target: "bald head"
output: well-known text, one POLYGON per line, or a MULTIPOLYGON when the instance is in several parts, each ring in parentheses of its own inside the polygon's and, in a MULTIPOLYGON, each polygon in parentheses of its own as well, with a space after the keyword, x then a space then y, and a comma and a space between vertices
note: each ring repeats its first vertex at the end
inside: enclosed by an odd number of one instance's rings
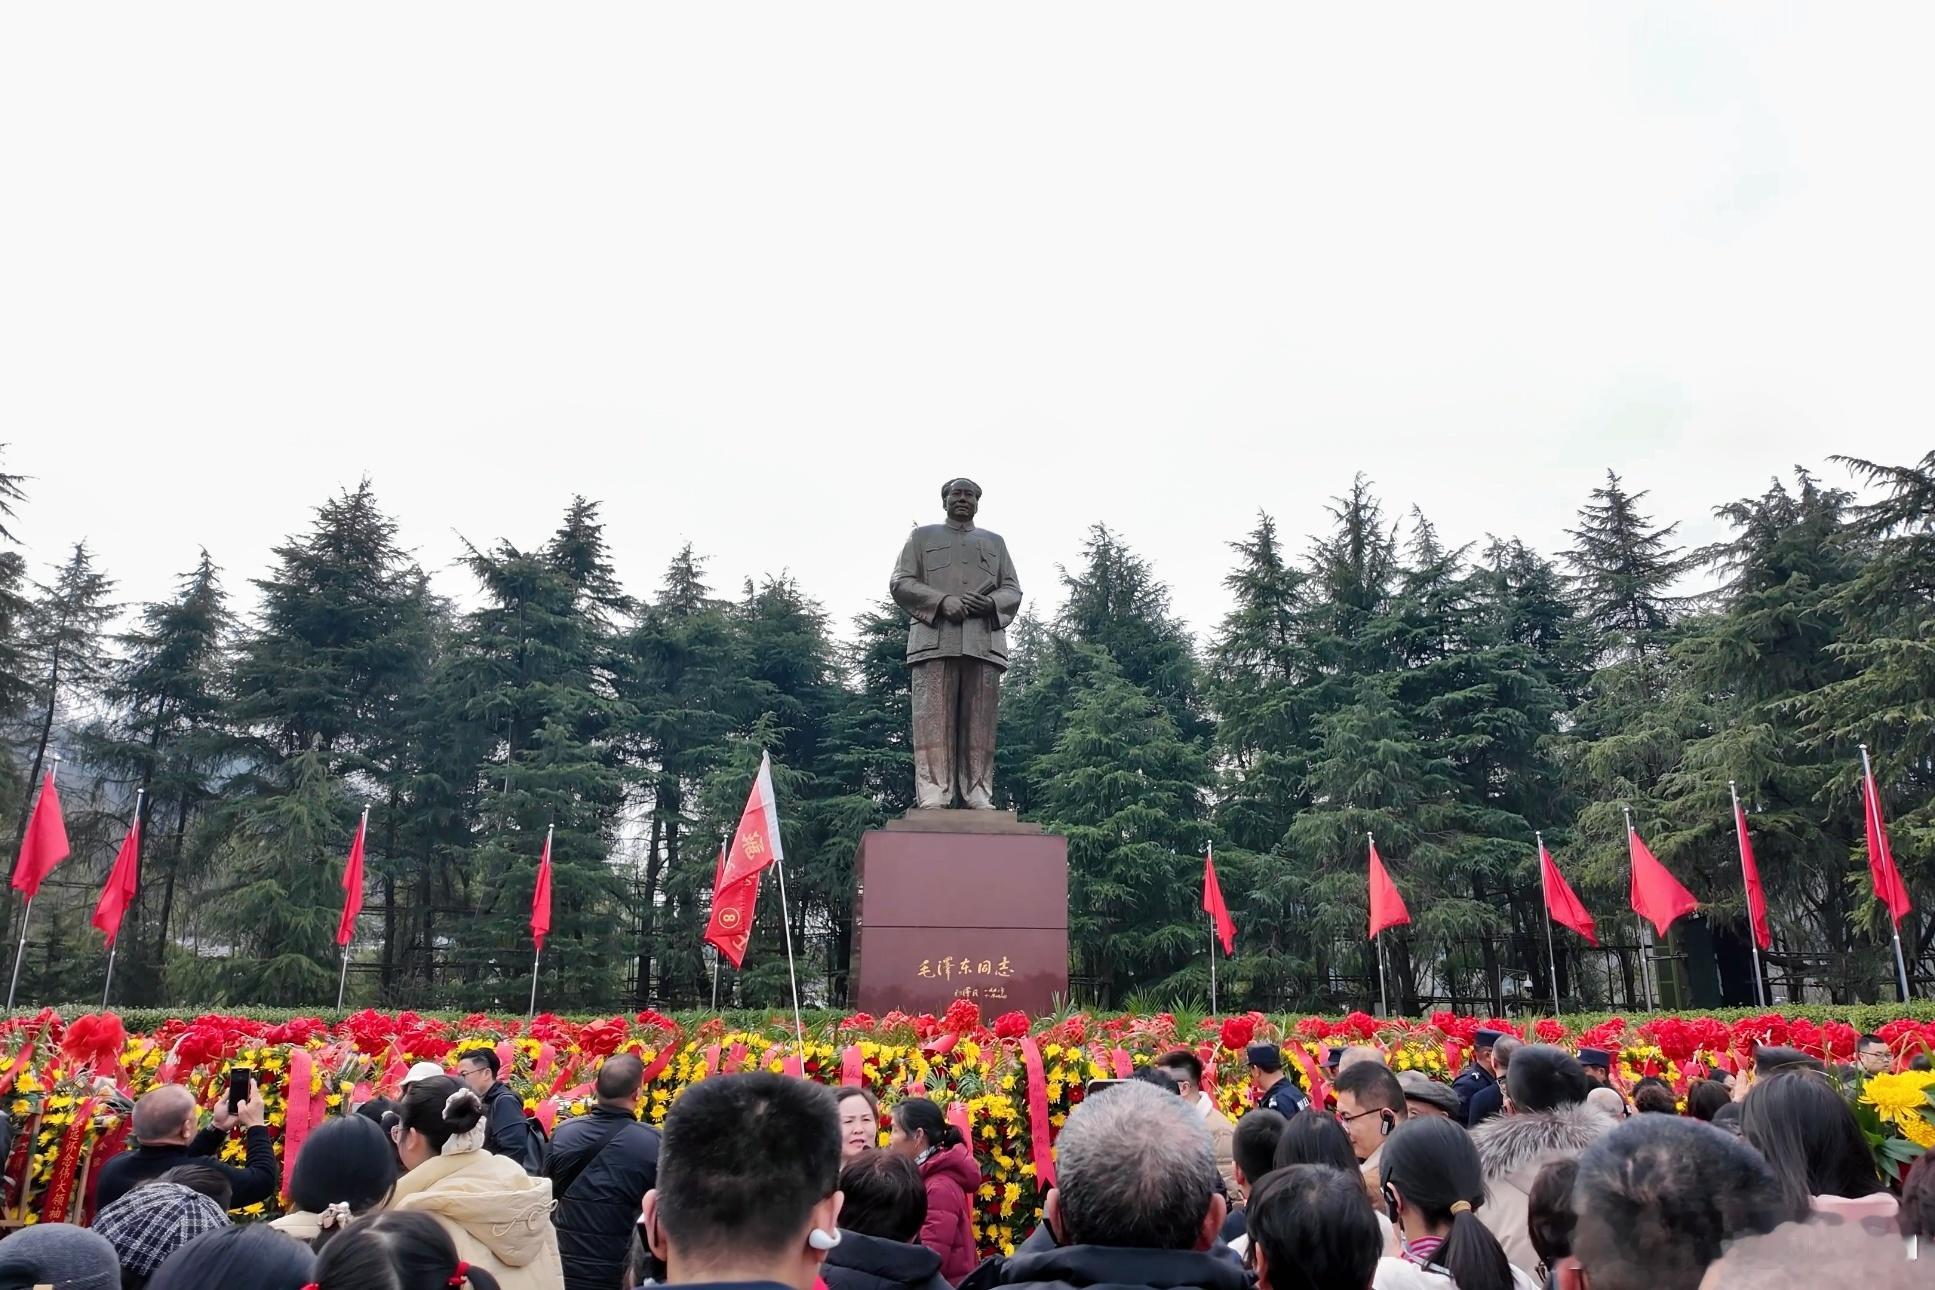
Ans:
POLYGON ((136 1101, 132 1114, 132 1126, 135 1136, 144 1146, 186 1142, 192 1137, 197 1108, 193 1094, 185 1085, 169 1084, 155 1088, 136 1101))
POLYGON ((1375 1046, 1352 1046, 1344 1050, 1338 1059, 1337 1068, 1339 1073, 1361 1063, 1371 1062, 1383 1065, 1385 1060, 1383 1052, 1375 1046))

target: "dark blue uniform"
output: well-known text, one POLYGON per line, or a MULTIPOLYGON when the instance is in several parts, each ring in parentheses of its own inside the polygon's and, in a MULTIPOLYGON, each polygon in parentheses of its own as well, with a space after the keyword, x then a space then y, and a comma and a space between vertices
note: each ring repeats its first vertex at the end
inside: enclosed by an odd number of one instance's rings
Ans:
POLYGON ((1452 1082, 1451 1087, 1458 1095, 1460 1109, 1459 1120, 1471 1128, 1475 1122, 1472 1118, 1474 1097, 1483 1089, 1497 1089, 1498 1081, 1495 1075, 1474 1064, 1466 1067, 1452 1082))
POLYGON ((1287 1118, 1308 1107, 1308 1098, 1287 1075, 1274 1084, 1260 1102, 1260 1107, 1274 1110, 1287 1118))

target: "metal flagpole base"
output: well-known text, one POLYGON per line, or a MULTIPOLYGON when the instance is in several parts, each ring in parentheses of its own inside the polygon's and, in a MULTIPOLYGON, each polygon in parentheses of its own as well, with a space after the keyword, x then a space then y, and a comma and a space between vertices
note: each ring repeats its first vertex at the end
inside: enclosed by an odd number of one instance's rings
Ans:
POLYGON ((103 1011, 108 1007, 113 971, 118 947, 111 946, 103 992, 102 1005, 103 1011))
POLYGON ((539 973, 541 958, 541 946, 534 952, 533 975, 529 1009, 529 1018, 535 1018, 539 973))
POLYGON ((784 873, 785 867, 784 862, 775 860, 774 867, 778 873, 782 907, 782 917, 796 1030, 802 1073, 804 1069, 805 1053, 802 1016, 800 1006, 793 948, 790 931, 790 918, 784 873))
POLYGON ((342 1009, 345 995, 347 967, 347 947, 345 947, 341 956, 341 966, 339 974, 339 987, 336 1002, 336 1009, 339 1013, 342 1009))
POLYGON ((26 900, 21 922, 19 938, 6 1007, 10 1011, 14 1006, 23 961, 28 922, 30 918, 33 901, 31 897, 26 900))
POLYGON ((1894 954, 1897 966, 1902 999, 1906 1001, 1913 997, 1908 973, 1906 967, 1898 925, 1894 928, 1893 939, 1894 954))

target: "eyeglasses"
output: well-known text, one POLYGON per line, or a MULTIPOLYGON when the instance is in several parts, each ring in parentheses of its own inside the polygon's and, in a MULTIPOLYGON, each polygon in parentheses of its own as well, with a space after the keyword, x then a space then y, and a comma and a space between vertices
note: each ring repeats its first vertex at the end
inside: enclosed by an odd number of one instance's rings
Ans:
POLYGON ((1346 1114, 1340 1110, 1332 1112, 1334 1117, 1339 1124, 1347 1125, 1357 1119, 1378 1114, 1386 1108, 1373 1107, 1354 1114, 1346 1114))

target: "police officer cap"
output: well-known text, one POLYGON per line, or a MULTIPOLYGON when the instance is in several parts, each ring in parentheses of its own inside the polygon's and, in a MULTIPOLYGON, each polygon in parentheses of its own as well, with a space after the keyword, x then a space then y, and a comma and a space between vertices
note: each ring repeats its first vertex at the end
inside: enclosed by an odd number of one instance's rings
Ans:
POLYGON ((1264 1042, 1249 1045, 1246 1051, 1246 1058, 1249 1065, 1265 1071, 1280 1070, 1282 1065, 1280 1048, 1276 1044, 1264 1042))
POLYGON ((1492 1048, 1503 1035, 1503 1031, 1488 1029, 1478 1029, 1475 1034, 1475 1046, 1479 1048, 1492 1048))
POLYGON ((1326 1051, 1325 1065, 1334 1068, 1339 1064, 1345 1050, 1341 1047, 1328 1047, 1326 1051))
POLYGON ((1592 1048, 1581 1048, 1578 1052, 1577 1056, 1581 1066, 1597 1066, 1610 1068, 1612 1064, 1611 1054, 1607 1050, 1592 1048))

